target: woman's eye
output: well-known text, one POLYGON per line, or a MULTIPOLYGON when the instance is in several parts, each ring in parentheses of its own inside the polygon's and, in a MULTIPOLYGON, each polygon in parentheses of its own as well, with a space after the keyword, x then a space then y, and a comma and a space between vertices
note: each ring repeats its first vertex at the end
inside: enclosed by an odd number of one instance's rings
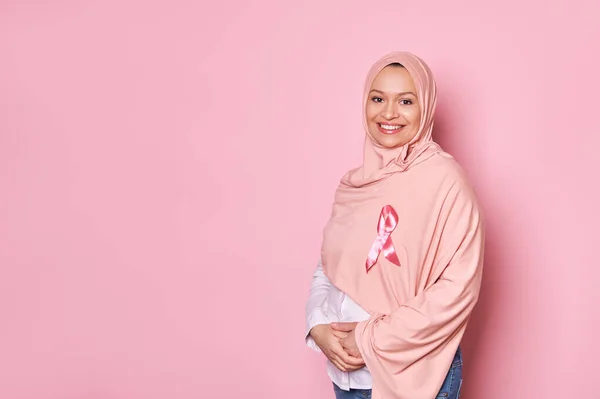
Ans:
POLYGON ((372 101, 377 102, 382 102, 383 100, 382 98, 378 97, 374 97, 373 96, 372 101))
POLYGON ((402 105, 411 105, 412 103, 412 101, 410 100, 405 99, 400 101, 402 105))

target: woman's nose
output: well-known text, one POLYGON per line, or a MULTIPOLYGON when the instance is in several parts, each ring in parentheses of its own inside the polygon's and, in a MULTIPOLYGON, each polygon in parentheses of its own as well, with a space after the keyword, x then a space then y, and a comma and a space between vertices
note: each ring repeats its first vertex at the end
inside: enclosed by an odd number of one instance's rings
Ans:
POLYGON ((397 108, 396 108, 395 104, 391 103, 388 103, 382 114, 383 117, 387 119, 392 119, 398 116, 397 108))

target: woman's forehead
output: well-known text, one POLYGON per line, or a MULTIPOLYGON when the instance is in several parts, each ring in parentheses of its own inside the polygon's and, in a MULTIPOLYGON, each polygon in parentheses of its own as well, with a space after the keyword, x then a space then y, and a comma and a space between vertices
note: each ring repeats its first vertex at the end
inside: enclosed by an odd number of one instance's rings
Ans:
POLYGON ((415 83, 410 74, 405 68, 399 67, 389 66, 382 69, 375 77, 371 85, 370 90, 374 90, 386 93, 390 92, 393 93, 402 93, 409 92, 416 93, 415 83))

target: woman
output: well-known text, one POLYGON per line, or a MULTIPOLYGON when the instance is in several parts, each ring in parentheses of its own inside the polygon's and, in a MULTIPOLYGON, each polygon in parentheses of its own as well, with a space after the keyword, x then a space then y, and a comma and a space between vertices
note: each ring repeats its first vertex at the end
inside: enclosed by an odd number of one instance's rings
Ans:
POLYGON ((462 357, 459 345, 479 293, 482 271, 484 237, 483 218, 474 193, 461 167, 432 140, 433 119, 436 102, 436 85, 431 71, 423 61, 410 53, 396 52, 383 57, 370 70, 365 84, 364 105, 364 127, 366 132, 363 165, 348 172, 342 179, 336 192, 331 217, 324 230, 321 258, 314 276, 306 309, 308 345, 328 357, 328 373, 333 382, 336 398, 409 399, 458 398, 462 381, 462 357))

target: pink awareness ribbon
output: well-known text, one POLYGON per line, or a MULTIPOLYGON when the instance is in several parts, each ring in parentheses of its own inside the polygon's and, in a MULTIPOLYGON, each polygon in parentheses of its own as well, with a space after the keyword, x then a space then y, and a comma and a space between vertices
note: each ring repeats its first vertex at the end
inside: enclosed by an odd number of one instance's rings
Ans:
POLYGON ((390 236, 393 231, 396 227, 398 222, 398 215, 391 205, 387 205, 382 208, 377 228, 378 235, 373 243, 368 255, 366 262, 366 271, 368 272, 376 262, 382 251, 386 259, 400 267, 400 263, 390 236))

